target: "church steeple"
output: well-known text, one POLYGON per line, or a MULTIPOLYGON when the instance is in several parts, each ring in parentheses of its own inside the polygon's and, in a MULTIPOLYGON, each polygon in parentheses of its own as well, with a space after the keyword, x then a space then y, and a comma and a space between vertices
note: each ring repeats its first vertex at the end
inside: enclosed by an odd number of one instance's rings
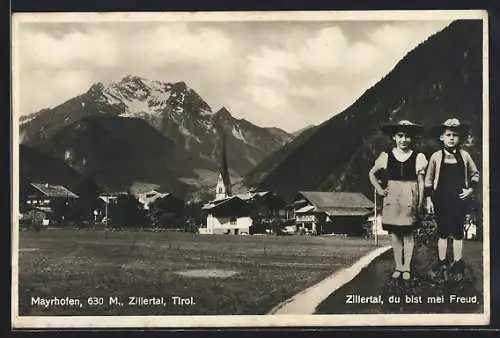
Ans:
POLYGON ((232 195, 230 178, 227 160, 226 145, 226 137, 224 131, 222 131, 221 136, 221 152, 220 171, 216 188, 216 199, 220 199, 229 197, 232 195))

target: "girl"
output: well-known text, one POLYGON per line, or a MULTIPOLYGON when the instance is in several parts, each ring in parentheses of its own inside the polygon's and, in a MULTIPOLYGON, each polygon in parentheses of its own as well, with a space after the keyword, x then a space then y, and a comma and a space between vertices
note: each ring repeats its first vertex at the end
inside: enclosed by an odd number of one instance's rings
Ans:
POLYGON ((431 133, 438 137, 442 144, 442 148, 431 155, 425 178, 425 188, 428 193, 427 202, 427 208, 429 213, 435 212, 438 229, 438 264, 431 270, 430 275, 434 278, 445 273, 447 268, 446 256, 448 237, 453 236, 453 258, 452 271, 456 273, 458 279, 463 274, 464 266, 462 259, 462 252, 466 211, 465 201, 472 195, 474 185, 479 182, 479 172, 476 165, 467 151, 458 148, 467 135, 469 127, 455 118, 446 120, 443 124, 431 128, 431 133))
POLYGON ((390 135, 395 144, 394 148, 386 152, 382 152, 369 172, 370 181, 379 195, 384 197, 382 216, 383 229, 391 234, 395 265, 395 269, 392 275, 395 279, 401 276, 405 280, 411 279, 410 266, 414 245, 413 231, 418 227, 417 218, 422 206, 424 187, 424 176, 427 164, 425 155, 412 150, 412 139, 420 132, 422 127, 406 120, 402 120, 395 124, 388 124, 380 127, 385 134, 390 135), (379 170, 385 170, 387 181, 386 190, 381 186, 375 175, 379 170))

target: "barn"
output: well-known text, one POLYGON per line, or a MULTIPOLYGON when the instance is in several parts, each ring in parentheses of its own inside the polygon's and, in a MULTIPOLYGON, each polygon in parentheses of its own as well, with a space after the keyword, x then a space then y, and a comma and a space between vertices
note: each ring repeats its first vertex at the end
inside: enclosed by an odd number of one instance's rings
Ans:
POLYGON ((312 191, 300 191, 293 201, 291 205, 294 212, 295 223, 298 231, 315 234, 342 234, 358 236, 363 234, 364 230, 363 226, 366 222, 368 218, 373 212, 374 204, 367 197, 360 193, 354 192, 334 192, 312 191))

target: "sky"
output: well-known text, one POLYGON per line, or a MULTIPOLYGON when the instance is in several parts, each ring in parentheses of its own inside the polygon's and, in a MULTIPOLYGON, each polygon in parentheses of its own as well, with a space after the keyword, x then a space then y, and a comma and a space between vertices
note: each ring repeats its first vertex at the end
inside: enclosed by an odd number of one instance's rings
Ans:
POLYGON ((54 107, 75 96, 84 93, 96 82, 108 83, 119 80, 129 74, 167 82, 183 81, 197 92, 211 107, 214 112, 224 106, 237 118, 243 118, 262 127, 277 127, 289 132, 293 132, 311 124, 318 124, 341 112, 390 71, 408 52, 430 36, 449 25, 451 21, 299 21, 205 22, 67 22, 21 23, 12 43, 18 52, 15 62, 18 72, 19 114, 24 115, 46 108, 54 107))

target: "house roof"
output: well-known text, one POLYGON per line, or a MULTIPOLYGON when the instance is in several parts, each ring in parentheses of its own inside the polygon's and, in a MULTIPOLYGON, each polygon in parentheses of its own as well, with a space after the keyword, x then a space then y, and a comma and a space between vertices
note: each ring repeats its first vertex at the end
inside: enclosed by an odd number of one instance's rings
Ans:
POLYGON ((205 204, 202 208, 204 210, 208 210, 215 211, 215 210, 233 206, 238 205, 248 207, 253 207, 249 203, 236 196, 231 196, 231 197, 221 200, 210 203, 205 204))
POLYGON ((126 196, 130 195, 126 192, 116 192, 114 193, 109 193, 101 194, 98 198, 102 200, 107 203, 108 203, 112 200, 114 200, 121 196, 126 196))
POLYGON ((249 192, 233 195, 243 200, 248 200, 253 198, 257 196, 262 197, 267 196, 265 195, 270 194, 270 191, 249 191, 249 192))
POLYGON ((315 211, 316 207, 312 205, 307 205, 295 211, 295 213, 306 213, 308 212, 315 211))
POLYGON ((300 191, 299 193, 313 205, 319 208, 325 209, 326 208, 373 208, 374 204, 367 197, 360 193, 352 192, 332 192, 310 191, 300 191))
POLYGON ((75 198, 79 198, 79 196, 72 192, 68 189, 65 187, 61 185, 53 185, 41 183, 31 183, 32 186, 41 192, 45 195, 49 197, 58 197, 75 198))
POLYGON ((166 197, 167 196, 171 194, 169 193, 162 193, 155 190, 150 190, 152 191, 145 192, 137 195, 138 199, 141 203, 146 204, 152 203, 157 200, 157 199, 166 197))
POLYGON ((160 185, 153 183, 144 182, 138 181, 134 181, 130 187, 129 188, 130 193, 134 195, 144 194, 153 190, 156 190, 160 188, 160 185))
POLYGON ((352 208, 343 207, 339 208, 321 208, 321 210, 325 212, 328 216, 364 216, 368 215, 372 213, 372 211, 366 209, 360 208, 352 208))

